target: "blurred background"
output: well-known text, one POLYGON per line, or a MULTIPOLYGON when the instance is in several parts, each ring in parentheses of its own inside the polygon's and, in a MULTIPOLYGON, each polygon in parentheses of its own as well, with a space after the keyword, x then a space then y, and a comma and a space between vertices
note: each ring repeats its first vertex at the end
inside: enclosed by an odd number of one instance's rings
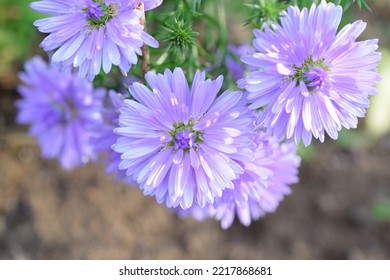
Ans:
MULTIPOLYGON (((303 159, 299 172, 300 182, 292 187, 293 193, 284 199, 277 211, 255 222, 248 229, 236 222, 227 230, 222 230, 218 222, 213 220, 198 222, 192 219, 180 220, 164 206, 157 204, 154 198, 143 196, 139 190, 115 182, 113 178, 106 176, 103 168, 93 164, 67 172, 63 171, 56 161, 42 160, 36 141, 27 135, 27 127, 16 125, 14 101, 19 98, 16 88, 19 82, 16 74, 22 70, 24 61, 36 54, 43 54, 38 45, 44 37, 38 33, 32 22, 43 16, 29 9, 30 0, 0 0, 0 259, 390 259, 390 100, 390 0, 375 0, 367 1, 373 11, 361 10, 355 5, 348 10, 347 21, 362 19, 368 23, 366 30, 360 40, 378 38, 383 58, 378 69, 383 78, 378 87, 379 94, 374 96, 366 118, 359 121, 359 129, 351 131, 342 131, 337 141, 326 140, 324 144, 316 143, 309 148, 299 149, 303 159)), ((228 1, 220 1, 226 10, 229 39, 232 43, 251 42, 251 33, 249 27, 244 27, 245 11, 241 13, 228 1)))

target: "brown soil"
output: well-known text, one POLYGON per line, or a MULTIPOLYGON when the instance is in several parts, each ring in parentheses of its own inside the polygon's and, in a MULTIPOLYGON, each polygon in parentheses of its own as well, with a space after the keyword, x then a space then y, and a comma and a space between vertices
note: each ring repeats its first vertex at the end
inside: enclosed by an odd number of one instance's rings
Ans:
POLYGON ((213 220, 198 222, 192 219, 181 220, 162 205, 158 205, 153 197, 146 197, 136 188, 131 188, 117 183, 105 174, 101 166, 91 165, 68 172, 62 171, 57 162, 40 159, 40 152, 34 140, 27 135, 26 128, 13 125, 14 111, 12 104, 16 97, 15 93, 3 91, 0 101, 0 259, 390 259, 390 222, 375 219, 372 212, 378 201, 385 200, 390 201, 390 136, 383 138, 369 147, 362 146, 343 148, 330 141, 317 146, 316 156, 309 161, 304 161, 300 169, 300 182, 293 187, 293 193, 282 202, 278 210, 246 228, 237 223, 225 231, 220 228, 219 223, 213 220))
MULTIPOLYGON (((36 142, 26 134, 26 128, 14 124, 15 109, 12 104, 18 96, 9 84, 15 84, 15 74, 11 73, 9 79, 1 78, 0 83, 0 259, 390 259, 390 220, 377 220, 372 211, 382 201, 390 202, 390 135, 365 145, 354 144, 344 148, 329 140, 324 144, 316 144, 316 155, 309 161, 303 161, 300 170, 300 182, 293 187, 293 193, 283 201, 277 211, 252 224, 248 229, 236 222, 229 230, 222 230, 218 222, 213 220, 198 222, 192 219, 180 220, 164 206, 156 204, 155 198, 143 196, 140 190, 119 184, 105 174, 101 166, 91 165, 68 172, 62 171, 55 161, 42 160, 36 142)), ((375 13, 356 10, 356 15, 370 22, 367 34, 378 34, 382 46, 389 46, 388 25, 389 6, 378 0, 372 2, 375 13)))

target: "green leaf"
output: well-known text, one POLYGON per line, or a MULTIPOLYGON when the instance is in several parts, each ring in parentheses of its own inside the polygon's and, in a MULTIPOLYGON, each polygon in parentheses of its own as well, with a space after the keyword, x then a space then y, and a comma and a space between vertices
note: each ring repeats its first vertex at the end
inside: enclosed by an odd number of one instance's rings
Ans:
POLYGON ((368 5, 365 1, 366 0, 358 0, 356 1, 358 6, 360 7, 358 8, 364 8, 370 11, 372 11, 368 5))
POLYGON ((344 12, 354 3, 356 3, 361 10, 363 8, 368 10, 371 11, 370 7, 368 5, 365 1, 366 0, 334 0, 333 2, 337 5, 341 5, 343 8, 344 12))
POLYGON ((192 11, 195 12, 200 9, 201 4, 201 0, 192 0, 192 11))

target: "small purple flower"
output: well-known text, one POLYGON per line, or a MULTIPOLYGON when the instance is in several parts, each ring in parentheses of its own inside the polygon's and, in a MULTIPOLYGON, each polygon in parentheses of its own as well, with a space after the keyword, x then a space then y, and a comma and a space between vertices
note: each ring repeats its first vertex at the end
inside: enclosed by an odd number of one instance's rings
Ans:
POLYGON ((30 125, 30 134, 37 138, 44 158, 57 158, 64 169, 70 169, 96 159, 96 153, 90 141, 95 135, 92 129, 101 124, 102 118, 100 111, 105 90, 94 90, 92 84, 86 80, 67 72, 59 72, 51 67, 38 56, 25 63, 25 71, 19 75, 23 84, 17 88, 22 98, 15 103, 18 109, 17 123, 30 125))
POLYGON ((253 54, 241 56, 241 60, 245 63, 258 68, 238 82, 239 87, 247 90, 251 109, 258 109, 262 108, 264 112, 258 120, 257 124, 279 138, 294 139, 297 144, 302 140, 306 146, 310 144, 313 136, 323 142, 325 137, 325 131, 331 138, 336 139, 341 128, 356 128, 359 117, 364 117, 366 109, 369 105, 369 96, 377 92, 375 88, 380 78, 377 72, 377 64, 381 57, 380 53, 376 52, 378 40, 355 41, 365 28, 366 24, 361 21, 357 21, 344 27, 337 33, 338 26, 342 16, 342 7, 323 1, 317 8, 314 3, 309 11, 305 8, 301 11, 296 7, 289 7, 287 12, 283 12, 280 25, 275 23, 270 26, 265 26, 264 31, 254 30, 255 37, 253 44, 257 51, 253 54))
POLYGON ((216 198, 213 204, 208 204, 203 208, 195 206, 185 210, 179 208, 174 210, 182 217, 192 216, 200 221, 210 217, 213 217, 221 221, 221 226, 224 230, 231 226, 236 215, 243 225, 249 226, 253 220, 257 220, 268 212, 275 211, 283 197, 291 193, 290 185, 298 182, 298 168, 300 164, 300 158, 296 153, 296 146, 292 143, 281 143, 274 137, 261 132, 255 140, 258 145, 255 152, 253 161, 244 163, 240 163, 245 171, 239 178, 233 181, 235 188, 224 190, 222 197, 216 198))
POLYGON ((31 3, 31 8, 39 12, 51 14, 56 16, 38 20, 34 23, 42 33, 51 33, 41 42, 41 47, 46 51, 56 50, 52 57, 52 62, 62 68, 77 67, 81 77, 86 76, 92 81, 102 68, 105 73, 110 72, 112 65, 117 65, 125 77, 132 64, 137 64, 137 56, 142 54, 141 48, 144 43, 152 47, 158 47, 158 42, 144 31, 144 27, 140 21, 143 15, 142 11, 137 8, 139 4, 143 3, 145 11, 155 8, 161 4, 163 0, 145 0, 141 1, 131 0, 43 0, 31 3))
POLYGON ((119 118, 120 127, 114 130, 120 137, 114 146, 114 150, 122 154, 119 169, 127 170, 127 174, 139 183, 145 194, 154 195, 159 203, 165 202, 168 207, 175 207, 179 206, 185 209, 195 205, 203 207, 208 203, 212 203, 215 197, 220 197, 225 189, 234 187, 233 182, 244 170, 236 161, 248 161, 252 159, 253 147, 251 130, 254 119, 243 102, 241 92, 233 92, 227 91, 217 98, 218 93, 222 86, 223 76, 219 77, 215 80, 205 80, 205 72, 197 72, 190 90, 183 72, 179 67, 172 72, 168 69, 162 74, 147 73, 145 77, 151 90, 136 81, 129 89, 131 94, 137 101, 125 100, 125 105, 121 110, 119 118))

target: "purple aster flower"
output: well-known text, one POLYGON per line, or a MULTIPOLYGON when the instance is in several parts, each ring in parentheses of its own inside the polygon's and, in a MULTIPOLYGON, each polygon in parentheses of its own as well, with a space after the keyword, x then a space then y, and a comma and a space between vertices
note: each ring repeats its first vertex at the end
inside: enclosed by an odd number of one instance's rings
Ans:
POLYGON ((202 220, 206 218, 213 217, 221 221, 221 226, 225 229, 231 226, 236 215, 242 224, 246 226, 250 225, 252 221, 264 216, 267 212, 271 212, 275 211, 283 197, 291 192, 289 185, 298 182, 297 174, 300 163, 300 159, 296 152, 296 146, 292 143, 281 143, 274 137, 262 132, 255 139, 257 146, 254 156, 254 160, 250 162, 240 163, 245 171, 239 178, 233 181, 235 188, 224 190, 222 197, 216 198, 213 204, 208 204, 203 208, 198 206, 194 206, 186 210, 180 209, 175 209, 181 217, 192 216, 198 220, 202 220))
POLYGON ((255 52, 255 50, 251 45, 247 44, 242 44, 238 46, 237 46, 230 44, 228 46, 228 50, 230 54, 230 55, 227 56, 226 61, 226 67, 227 67, 231 77, 235 81, 240 79, 244 77, 244 75, 245 71, 250 70, 256 70, 256 68, 244 64, 236 59, 244 55, 249 54, 255 52))
POLYGON ((25 72, 20 74, 20 78, 23 83, 18 89, 23 98, 15 102, 18 109, 17 122, 21 124, 26 124, 30 125, 30 134, 37 138, 44 158, 57 158, 60 162, 63 168, 70 169, 96 159, 96 152, 90 142, 95 133, 90 130, 102 122, 100 110, 105 92, 104 90, 94 90, 92 84, 86 80, 67 72, 59 72, 51 67, 39 57, 35 57, 25 64, 25 72))
POLYGON ((102 114, 103 122, 96 127, 95 129, 98 133, 96 137, 93 139, 93 143, 97 152, 106 155, 104 161, 105 166, 106 164, 106 174, 114 174, 117 180, 121 181, 125 181, 128 183, 134 183, 130 177, 126 176, 126 171, 117 169, 121 160, 121 154, 114 151, 111 147, 116 143, 119 136, 115 132, 114 134, 114 129, 119 126, 119 119, 120 109, 124 104, 125 99, 123 95, 112 90, 111 90, 106 97, 102 110, 102 114))
POLYGON ((158 47, 158 42, 144 31, 144 27, 140 21, 144 13, 136 7, 142 2, 146 11, 161 5, 162 0, 145 0, 141 1, 131 0, 42 0, 31 4, 31 8, 37 11, 54 15, 56 16, 38 20, 34 23, 42 33, 51 33, 41 42, 41 47, 46 51, 58 50, 52 55, 52 62, 62 68, 77 67, 81 77, 86 76, 91 80, 102 70, 107 74, 111 69, 112 65, 118 66, 124 76, 128 73, 132 64, 137 64, 137 54, 142 55, 141 47, 144 43, 152 47, 158 47))
POLYGON ((173 72, 166 70, 163 75, 150 72, 146 74, 145 78, 151 90, 138 82, 129 87, 131 95, 137 100, 125 100, 125 106, 121 110, 119 121, 120 127, 113 131, 121 135, 113 149, 122 154, 119 168, 127 170, 127 174, 139 183, 145 194, 154 195, 159 203, 165 202, 168 207, 176 207, 189 208, 194 204, 202 206, 213 202, 215 197, 220 197, 225 189, 234 187, 233 182, 244 170, 236 161, 249 161, 252 157, 252 135, 250 131, 253 126, 253 118, 242 99, 242 93, 227 91, 217 98, 218 93, 222 85, 223 77, 219 77, 215 80, 205 80, 205 72, 197 72, 190 90, 184 74, 180 68, 176 68, 173 72))
POLYGON ((309 12, 306 8, 301 11, 296 7, 289 7, 287 12, 283 12, 281 19, 281 25, 275 24, 265 26, 264 31, 255 30, 253 44, 257 51, 255 54, 241 56, 242 61, 249 65, 257 67, 258 71, 253 71, 246 77, 238 82, 239 87, 244 88, 248 91, 248 101, 252 103, 249 108, 254 109, 264 108, 264 112, 256 123, 278 138, 294 139, 297 144, 302 140, 306 146, 310 144, 313 136, 323 142, 325 131, 331 138, 336 139, 341 128, 357 128, 357 117, 364 117, 366 109, 369 105, 369 96, 377 92, 375 87, 380 78, 377 72, 377 64, 381 57, 380 53, 376 52, 378 40, 356 41, 357 37, 362 33, 366 25, 363 21, 358 21, 347 25, 337 33, 338 26, 342 16, 342 7, 324 1, 317 7, 313 4, 309 12))

